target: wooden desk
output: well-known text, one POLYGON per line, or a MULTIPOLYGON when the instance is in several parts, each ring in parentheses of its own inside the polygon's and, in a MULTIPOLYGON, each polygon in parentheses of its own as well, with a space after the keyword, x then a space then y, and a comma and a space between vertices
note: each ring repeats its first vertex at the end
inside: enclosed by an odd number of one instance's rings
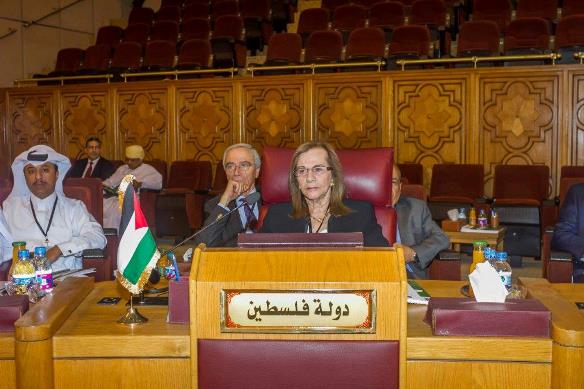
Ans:
MULTIPOLYGON (((426 311, 426 306, 408 305, 407 361, 407 388, 434 388, 511 388, 524 389, 527 384, 530 389, 551 388, 552 356, 552 340, 532 337, 519 338, 432 336, 431 327, 422 321, 426 311)), ((463 297, 460 293, 460 289, 466 282, 458 281, 418 280, 419 284, 428 291, 431 296, 440 297, 463 297)))
POLYGON ((495 248, 499 251, 503 251, 504 247, 504 239, 506 232, 506 227, 503 227, 496 233, 464 232, 460 231, 443 231, 449 238, 452 246, 455 251, 460 251, 460 244, 471 244, 476 241, 486 241, 488 245, 495 248))
POLYGON ((15 355, 15 347, 14 332, 0 332, 0 379, 1 387, 10 389, 16 387, 16 378, 15 355))
POLYGON ((53 348, 55 379, 55 388, 76 388, 95 387, 98 381, 100 388, 158 388, 168 386, 180 388, 190 387, 190 359, 189 326, 182 324, 170 324, 166 322, 167 306, 151 307, 140 307, 139 311, 150 320, 145 324, 133 327, 118 324, 117 321, 125 311, 129 294, 119 286, 116 281, 96 283, 95 287, 53 337, 53 348), (112 306, 98 305, 97 302, 103 297, 122 296, 122 302, 112 306))

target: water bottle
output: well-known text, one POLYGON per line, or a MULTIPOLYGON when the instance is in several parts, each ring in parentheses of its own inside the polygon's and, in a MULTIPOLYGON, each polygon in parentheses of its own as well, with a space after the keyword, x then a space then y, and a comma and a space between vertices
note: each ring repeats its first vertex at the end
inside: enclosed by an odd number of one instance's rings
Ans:
POLYGON ((29 260, 29 251, 25 249, 18 251, 18 261, 14 266, 11 280, 12 280, 14 293, 22 295, 27 294, 29 287, 31 287, 34 282, 35 276, 35 272, 34 267, 29 260))
POLYGON ((500 276, 502 281, 508 292, 511 288, 512 282, 512 270, 507 260, 508 256, 506 252, 496 252, 495 259, 491 261, 491 264, 500 276))
POLYGON ((481 209, 479 213, 478 220, 478 228, 481 229, 485 229, 488 227, 488 223, 485 211, 483 210, 485 209, 481 209))
POLYGON ((52 269, 50 262, 46 256, 46 247, 42 246, 35 248, 35 256, 33 261, 35 268, 36 283, 38 284, 41 294, 46 294, 51 292, 53 288, 53 284, 52 269))

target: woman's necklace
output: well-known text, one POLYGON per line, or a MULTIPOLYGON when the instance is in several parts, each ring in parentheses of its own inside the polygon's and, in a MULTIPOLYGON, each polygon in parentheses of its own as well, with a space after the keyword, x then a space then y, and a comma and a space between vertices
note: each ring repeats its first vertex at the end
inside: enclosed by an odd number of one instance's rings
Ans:
POLYGON ((323 217, 322 218, 318 218, 311 215, 310 218, 320 224, 315 232, 315 233, 319 233, 324 223, 328 216, 330 211, 330 207, 328 207, 323 217))

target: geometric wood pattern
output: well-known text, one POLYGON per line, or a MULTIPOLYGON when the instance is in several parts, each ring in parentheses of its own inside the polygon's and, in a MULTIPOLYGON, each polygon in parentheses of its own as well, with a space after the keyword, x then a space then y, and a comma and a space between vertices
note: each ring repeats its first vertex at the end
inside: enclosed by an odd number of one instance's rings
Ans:
POLYGON ((436 163, 479 163, 485 165, 485 191, 490 195, 494 168, 498 164, 545 164, 551 168, 551 195, 557 194, 559 169, 563 165, 584 164, 584 72, 579 65, 550 66, 345 73, 333 73, 223 78, 217 77, 186 80, 55 86, 4 89, 0 101, 0 114, 3 119, 0 163, 12 160, 16 154, 35 144, 47 143, 71 157, 82 157, 85 137, 96 134, 103 140, 104 156, 120 160, 127 145, 137 143, 145 148, 147 159, 220 161, 225 148, 234 143, 249 142, 261 151, 265 146, 295 147, 311 139, 327 141, 337 148, 362 148, 394 146, 397 162, 418 162, 424 166, 424 184, 429 187, 432 166, 436 163))

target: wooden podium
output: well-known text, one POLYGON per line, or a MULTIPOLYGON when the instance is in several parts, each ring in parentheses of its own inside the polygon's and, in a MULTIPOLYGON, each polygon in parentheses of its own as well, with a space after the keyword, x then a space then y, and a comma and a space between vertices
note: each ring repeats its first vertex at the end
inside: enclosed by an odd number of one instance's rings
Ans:
POLYGON ((356 362, 352 372, 353 387, 371 387, 371 382, 359 382, 357 377, 369 374, 369 362, 372 375, 376 364, 385 364, 384 358, 375 358, 376 353, 385 353, 388 345, 397 346, 395 371, 389 369, 381 374, 395 374, 394 378, 386 376, 380 378, 383 383, 394 382, 389 387, 405 387, 407 313, 405 268, 399 265, 404 262, 402 249, 314 249, 308 250, 286 249, 208 249, 201 247, 195 251, 190 277, 190 305, 191 371, 193 388, 226 387, 245 387, 245 382, 255 388, 280 387, 284 379, 288 387, 305 387, 308 381, 315 387, 321 387, 322 377, 313 370, 322 372, 330 388, 344 375, 337 363, 350 362, 353 356, 371 356, 371 360, 356 362), (341 299, 351 300, 351 293, 360 296, 369 292, 373 322, 364 322, 360 329, 343 328, 342 321, 360 308, 337 302, 335 295, 327 304, 327 297, 310 299, 299 293, 341 293, 341 299), (319 327, 318 323, 331 313, 329 323, 319 327), (339 317, 337 326, 330 325, 335 317, 339 317), (317 303, 324 305, 320 315, 317 303), (307 318, 307 323, 297 324, 307 318), (267 325, 259 328, 256 324, 267 325))

